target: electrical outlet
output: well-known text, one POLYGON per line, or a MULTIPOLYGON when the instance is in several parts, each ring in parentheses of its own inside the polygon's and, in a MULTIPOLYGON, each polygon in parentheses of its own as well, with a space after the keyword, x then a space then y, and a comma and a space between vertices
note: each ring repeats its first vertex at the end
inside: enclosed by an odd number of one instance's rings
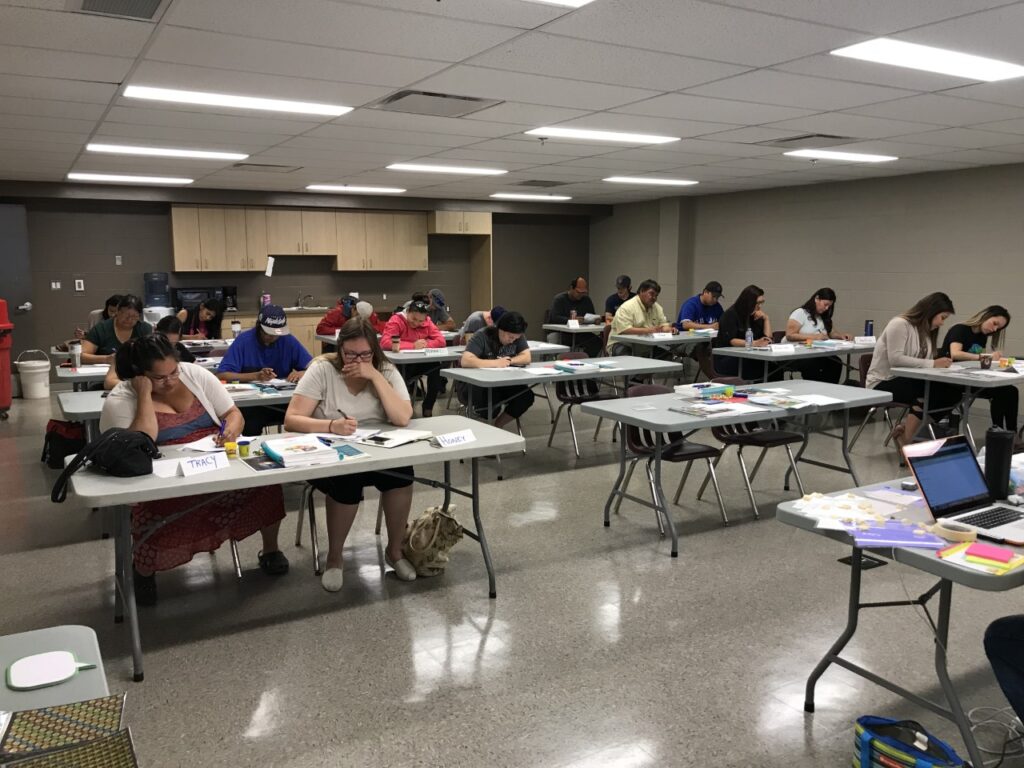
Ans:
POLYGON ((122 266, 122 256, 119 254, 114 256, 115 266, 122 266))
POLYGON ((76 292, 84 292, 85 288, 84 279, 75 279, 74 283, 76 292))
POLYGON ((59 290, 61 289, 61 285, 60 281, 51 281, 50 286, 52 291, 53 290, 59 290))
POLYGON ((387 294, 382 294, 382 299, 383 301, 387 301, 387 294))

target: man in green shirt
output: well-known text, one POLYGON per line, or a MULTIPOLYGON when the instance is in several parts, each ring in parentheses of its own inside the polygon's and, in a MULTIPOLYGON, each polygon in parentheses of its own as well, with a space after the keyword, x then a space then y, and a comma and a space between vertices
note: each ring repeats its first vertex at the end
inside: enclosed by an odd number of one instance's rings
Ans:
MULTIPOLYGON (((661 306, 657 301, 661 288, 657 282, 649 278, 642 282, 638 288, 636 296, 624 302, 617 311, 612 321, 610 336, 621 335, 642 335, 657 332, 679 332, 669 323, 661 306)), ((632 349, 627 345, 609 340, 607 348, 610 355, 629 355, 632 349)))

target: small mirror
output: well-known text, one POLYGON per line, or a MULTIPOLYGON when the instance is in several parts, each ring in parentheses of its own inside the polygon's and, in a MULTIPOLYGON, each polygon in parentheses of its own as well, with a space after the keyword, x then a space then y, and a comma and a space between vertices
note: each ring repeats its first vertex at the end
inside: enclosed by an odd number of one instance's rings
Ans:
POLYGON ((31 690, 58 684, 70 679, 81 669, 95 668, 95 664, 77 662, 73 654, 67 651, 53 651, 20 658, 7 668, 7 687, 13 690, 31 690))

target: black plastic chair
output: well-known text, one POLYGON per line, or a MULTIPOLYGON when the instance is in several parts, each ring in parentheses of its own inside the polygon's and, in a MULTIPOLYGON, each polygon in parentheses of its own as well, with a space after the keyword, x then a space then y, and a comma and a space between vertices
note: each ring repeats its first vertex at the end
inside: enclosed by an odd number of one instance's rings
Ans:
MULTIPOLYGON (((896 424, 900 423, 911 408, 911 404, 895 401, 881 405, 873 406, 869 409, 849 444, 849 449, 852 450, 863 430, 877 411, 881 410, 889 430, 883 445, 887 446, 891 439, 892 433, 896 424), (893 420, 891 414, 893 410, 899 411, 897 418, 893 420)), ((863 354, 858 361, 860 386, 865 387, 867 375, 873 358, 873 354, 863 354)))
MULTIPOLYGON (((549 435, 548 446, 551 446, 562 412, 566 410, 570 426, 576 458, 580 457, 577 434, 573 417, 573 407, 586 403, 617 399, 617 395, 601 393, 597 382, 591 379, 570 379, 555 382, 555 395, 560 403, 549 435)), ((562 359, 581 359, 589 357, 585 352, 568 352, 563 355, 562 359)))

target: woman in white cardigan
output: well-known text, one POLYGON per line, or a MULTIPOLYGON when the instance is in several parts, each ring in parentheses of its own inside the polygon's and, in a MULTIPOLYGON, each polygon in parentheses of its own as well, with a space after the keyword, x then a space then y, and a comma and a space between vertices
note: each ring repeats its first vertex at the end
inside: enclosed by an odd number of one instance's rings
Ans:
MULTIPOLYGON (((877 342, 865 386, 891 392, 895 401, 912 404, 912 408, 903 421, 893 430, 893 436, 899 445, 915 436, 921 423, 922 412, 919 400, 923 398, 925 381, 901 377, 893 373, 891 369, 902 367, 927 368, 948 368, 952 361, 947 357, 936 357, 938 328, 955 312, 951 299, 944 293, 936 292, 926 296, 905 312, 889 321, 877 342)), ((929 411, 951 409, 959 403, 963 393, 960 387, 933 381, 929 391, 929 411)))
MULTIPOLYGON (((243 417, 215 375, 197 365, 179 362, 175 349, 165 337, 158 334, 126 343, 116 352, 115 367, 120 381, 109 394, 101 414, 100 429, 119 427, 147 433, 159 446, 185 443, 210 435, 219 443, 236 440, 244 425, 243 417)), ((261 570, 271 576, 287 573, 288 561, 277 545, 277 532, 284 515, 283 495, 279 485, 141 503, 132 507, 136 600, 141 604, 156 603, 155 573, 187 562, 197 553, 212 551, 228 539, 241 540, 260 530, 264 546, 258 557, 261 570), (191 510, 185 516, 173 517, 183 509, 191 510)))

